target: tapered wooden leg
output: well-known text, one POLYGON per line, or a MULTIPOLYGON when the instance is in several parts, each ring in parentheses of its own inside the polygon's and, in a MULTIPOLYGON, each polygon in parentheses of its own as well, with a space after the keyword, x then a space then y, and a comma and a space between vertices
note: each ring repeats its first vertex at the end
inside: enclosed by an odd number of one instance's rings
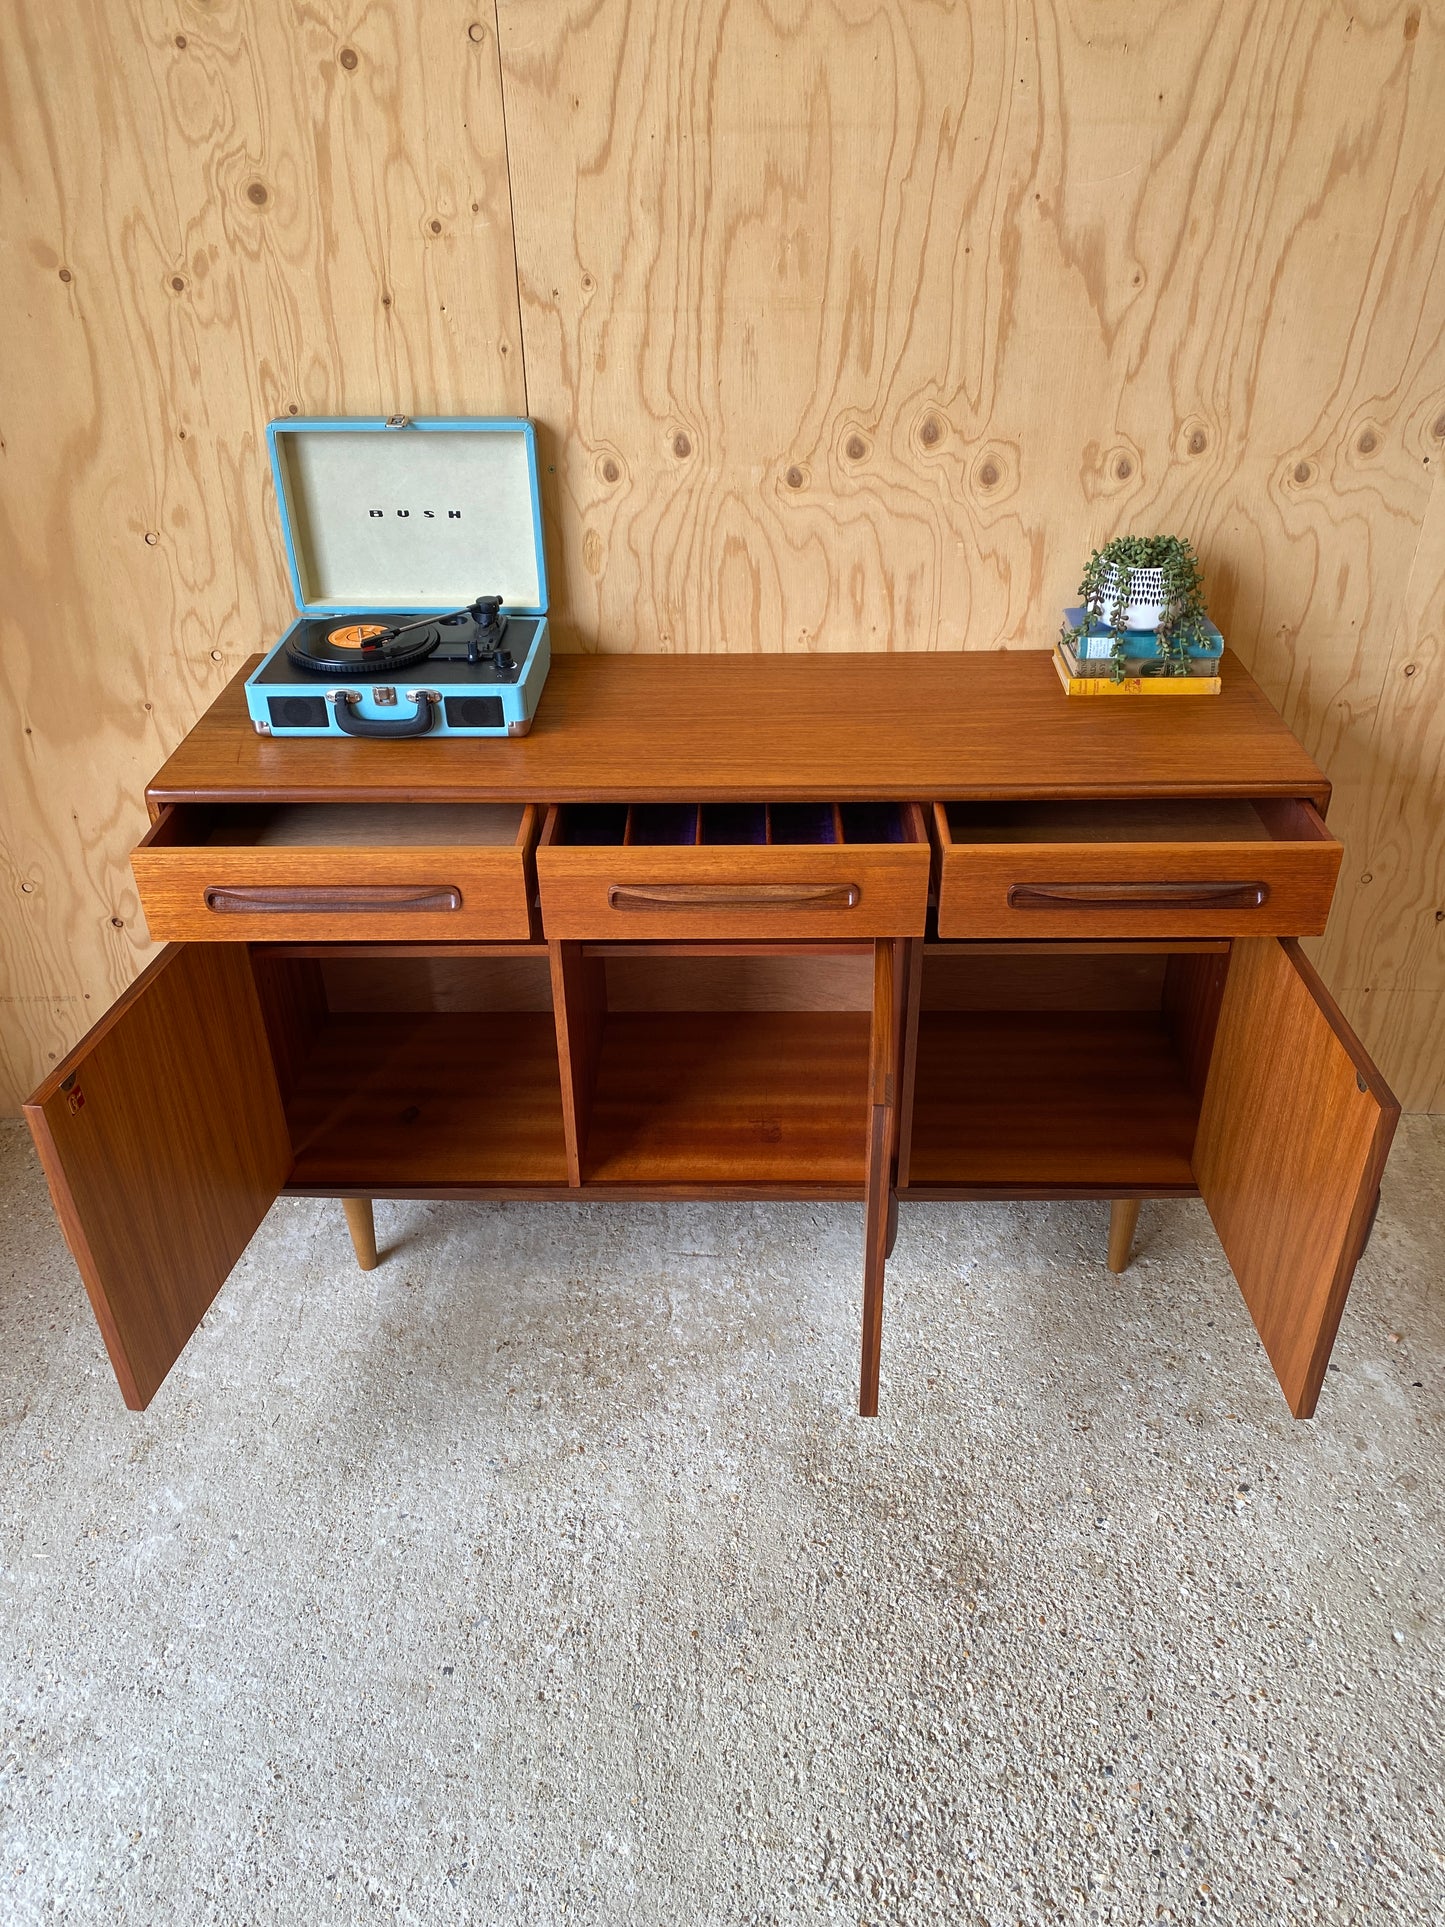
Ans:
POLYGON ((891 1258, 896 1242, 899 1219, 899 1203, 897 1189, 890 1191, 888 1210, 885 1251, 884 1258, 891 1258))
POLYGON ((357 1261, 361 1269, 368 1271, 376 1267, 378 1262, 374 1220, 373 1201, 368 1198, 347 1198, 342 1201, 349 1232, 357 1261))
POLYGON ((1131 1259, 1133 1241, 1140 1209, 1140 1199, 1114 1199, 1111 1204, 1107 1262, 1108 1268, 1112 1273, 1123 1273, 1131 1259))

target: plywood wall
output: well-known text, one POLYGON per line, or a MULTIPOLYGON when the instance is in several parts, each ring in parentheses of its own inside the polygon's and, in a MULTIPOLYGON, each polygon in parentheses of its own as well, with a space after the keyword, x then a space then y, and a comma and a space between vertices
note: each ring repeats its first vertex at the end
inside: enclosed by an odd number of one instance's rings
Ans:
POLYGON ((8 1100, 15 1103, 140 969, 150 952, 126 855, 144 828, 143 787, 164 756, 246 658, 278 636, 291 610, 265 449, 266 421, 289 413, 522 412, 525 402, 494 13, 450 5, 349 7, 256 0, 6 0, 0 44, 0 283, 6 291, 0 410, 5 518, 0 528, 0 641, 6 734, 0 754, 5 901, 4 1064, 8 1100))
POLYGON ((1320 964, 1410 1104, 1445 1106, 1445 151, 1445 20, 1440 3, 1342 7, 1306 0, 1180 0, 1172 6, 911 0, 498 0, 365 8, 182 3, 62 9, 11 1, 0 168, 6 265, 25 320, 0 402, 10 523, 3 639, 17 709, 5 830, 11 937, 10 1080, 21 1090, 138 968, 145 952, 125 860, 146 775, 239 660, 277 632, 288 608, 261 449, 265 419, 282 412, 530 411, 542 434, 554 603, 562 647, 737 650, 1047 646, 1089 546, 1118 531, 1181 529, 1202 549, 1213 613, 1335 782, 1348 865, 1320 964))

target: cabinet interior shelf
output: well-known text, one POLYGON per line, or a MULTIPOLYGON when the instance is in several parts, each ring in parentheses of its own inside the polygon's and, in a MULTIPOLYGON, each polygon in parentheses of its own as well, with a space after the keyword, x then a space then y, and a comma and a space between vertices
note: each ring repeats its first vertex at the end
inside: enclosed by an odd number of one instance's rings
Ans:
MULTIPOLYGON (((869 1018, 858 1012, 657 1012, 609 1014, 603 1036, 584 1171, 586 1188, 730 1189, 862 1195, 869 1018)), ((290 1189, 398 1191, 409 1187, 518 1189, 568 1186, 556 1033, 550 1013, 389 1012, 329 1014, 312 1037, 286 1107, 295 1156, 290 1189)))
POLYGON ((861 1190, 864 1176, 869 1017, 864 1011, 611 1011, 605 1018, 583 1170, 586 1183, 628 1185, 706 1183, 861 1190))
MULTIPOLYGON (((437 957, 404 945, 320 959, 293 951, 256 956, 283 1082, 293 1153, 292 1190, 461 1190, 858 1196, 865 1181, 871 960, 854 946, 706 955, 706 946, 651 955, 580 947, 570 1020, 559 1025, 548 958, 536 948, 437 957), (579 1149, 569 1174, 565 1078, 573 1075, 579 1149)), ((905 1191, 1191 1191, 1201 1087, 1174 986, 1194 982, 1197 1007, 1209 1011, 1205 980, 1219 981, 1224 960, 1212 945, 1206 954, 970 955, 931 946, 924 956, 905 1191)))
POLYGON ((1195 1188, 1191 1159, 1200 1108, 1168 1022, 1160 1012, 925 1011, 920 1014, 917 1076, 908 1189, 987 1186, 1011 1191, 1063 1187, 1119 1192, 1146 1187, 1151 1194, 1195 1188))
POLYGON ((329 1014, 314 1034, 285 1108, 295 1155, 290 1181, 292 1188, 443 1186, 566 1186, 567 1175, 556 1033, 550 1012, 514 1011, 495 1013, 386 1012, 329 1014))

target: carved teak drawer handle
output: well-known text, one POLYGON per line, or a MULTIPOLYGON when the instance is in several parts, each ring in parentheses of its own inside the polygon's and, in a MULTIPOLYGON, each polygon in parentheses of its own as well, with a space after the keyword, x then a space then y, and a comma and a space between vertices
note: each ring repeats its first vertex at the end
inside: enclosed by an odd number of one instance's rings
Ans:
POLYGON ((393 913, 427 913, 456 911, 462 907, 462 892, 454 886, 360 885, 330 887, 276 885, 250 887, 209 887, 203 895, 207 908, 218 913, 261 915, 280 913, 323 915, 393 913))
POLYGON ((805 910, 853 908, 860 900, 861 891, 855 883, 664 883, 611 885, 608 892, 608 904, 611 909, 626 911, 664 911, 670 909, 700 909, 805 910))
POLYGON ((1112 910, 1151 908, 1198 911, 1261 907, 1271 895, 1268 883, 1236 881, 1203 882, 1181 881, 1093 881, 1015 884, 1009 888, 1008 907, 1026 909, 1089 908, 1112 910))

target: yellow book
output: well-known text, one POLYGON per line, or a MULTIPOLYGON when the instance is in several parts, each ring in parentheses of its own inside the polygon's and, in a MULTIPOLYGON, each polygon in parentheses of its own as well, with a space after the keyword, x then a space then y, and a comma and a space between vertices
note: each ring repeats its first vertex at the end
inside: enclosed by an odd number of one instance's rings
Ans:
POLYGON ((1053 653, 1054 665, 1067 694, 1076 697, 1131 696, 1203 696, 1220 694, 1221 678, 1217 676, 1174 676, 1130 677, 1117 681, 1108 676, 1086 677, 1073 675, 1056 647, 1053 653))

